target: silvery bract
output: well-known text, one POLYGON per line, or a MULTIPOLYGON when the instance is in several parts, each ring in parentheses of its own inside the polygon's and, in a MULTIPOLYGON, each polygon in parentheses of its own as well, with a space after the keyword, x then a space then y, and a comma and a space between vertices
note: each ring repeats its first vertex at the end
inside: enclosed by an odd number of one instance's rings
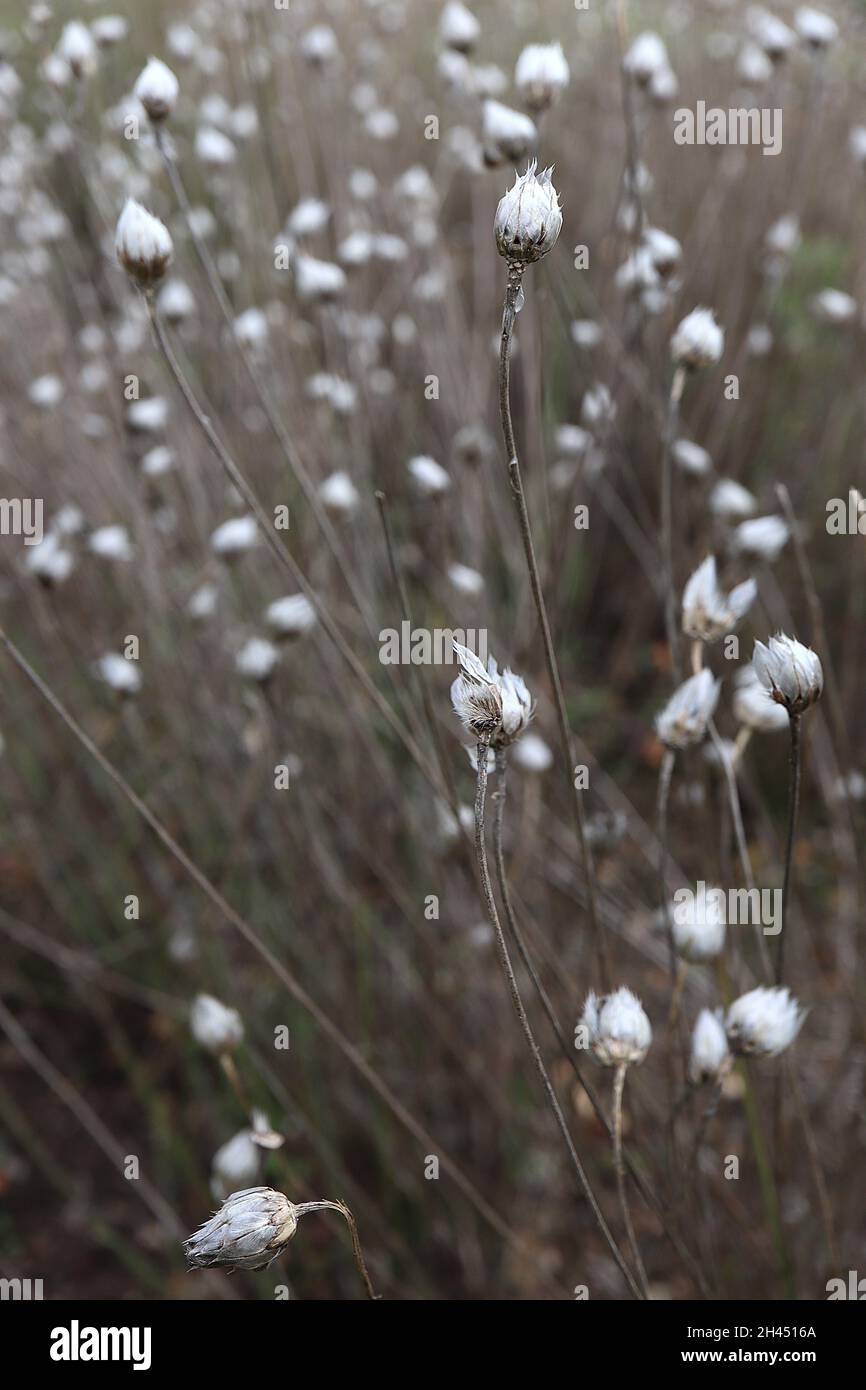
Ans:
POLYGON ((190 1013, 190 1026, 194 1039, 209 1051, 220 1054, 233 1050, 243 1039, 244 1034, 243 1023, 238 1012, 210 995, 200 994, 194 999, 190 1013))
POLYGON ((524 174, 516 176, 514 185, 500 200, 495 217, 494 230, 498 252, 508 260, 526 264, 537 261, 551 250, 557 239, 562 225, 562 215, 557 194, 552 182, 552 168, 545 169, 536 177, 536 161, 532 160, 524 174))
POLYGON ((732 631, 753 602, 757 592, 757 584, 750 578, 726 594, 718 586, 715 557, 709 555, 691 576, 684 589, 682 624, 684 633, 695 641, 711 642, 732 631))
POLYGON ((205 1267, 217 1265, 252 1270, 264 1268, 283 1252, 297 1228, 296 1207, 281 1193, 268 1187, 254 1187, 232 1193, 215 1214, 198 1229, 183 1245, 190 1266, 205 1267))
POLYGON ((733 703, 734 714, 739 723, 756 732, 772 732, 787 728, 789 723, 787 711, 783 706, 777 703, 758 677, 753 667, 750 663, 737 674, 733 703))
POLYGON ((720 360, 724 347, 724 333, 710 309, 697 307, 681 321, 672 337, 670 347, 672 359, 676 365, 696 369, 713 365, 720 360))
POLYGON ((467 731, 480 741, 489 742, 493 748, 503 748, 518 738, 528 725, 533 714, 533 703, 523 679, 506 668, 500 676, 496 661, 491 656, 486 667, 474 653, 455 641, 453 645, 461 671, 451 686, 452 705, 467 731))
POLYGON ((675 901, 671 909, 671 929, 676 952, 687 961, 695 963, 712 959, 720 953, 724 945, 726 932, 726 920, 720 896, 723 891, 710 888, 698 895, 691 894, 682 901, 675 901))
POLYGON ((179 84, 175 75, 169 67, 159 59, 151 57, 135 83, 134 94, 141 103, 151 121, 157 123, 166 119, 174 111, 179 91, 179 84))
POLYGON ((530 44, 522 50, 515 67, 515 84, 524 103, 532 110, 541 111, 553 104, 568 83, 570 74, 569 67, 560 42, 545 44, 530 44))
POLYGON ((655 727, 659 738, 669 749, 684 749, 701 741, 717 704, 721 682, 713 677, 709 670, 704 669, 680 685, 657 718, 655 727))
POLYGON ((163 277, 173 258, 173 242, 167 227, 131 197, 126 203, 118 220, 115 237, 115 250, 119 263, 142 290, 152 289, 163 277))
POLYGON ((787 1048, 798 1034, 805 1018, 805 1012, 785 987, 761 987, 754 989, 734 1001, 726 1015, 726 1031, 732 1051, 748 1055, 777 1055, 787 1048))
POLYGON ((756 641, 753 656, 753 665, 757 676, 776 702, 781 705, 792 715, 800 714, 819 699, 823 689, 823 673, 820 659, 814 651, 784 634, 769 638, 768 645, 756 641))
POLYGON ((640 1063, 646 1055, 652 1040, 652 1029, 648 1018, 639 1000, 628 988, 622 987, 600 999, 591 991, 585 1002, 581 1023, 587 1030, 589 1046, 596 1060, 604 1066, 615 1066, 640 1063))
POLYGON ((720 1081, 730 1067, 731 1059, 724 1025, 719 1013, 704 1008, 699 1015, 692 1033, 689 1063, 689 1079, 696 1085, 709 1081, 720 1081))

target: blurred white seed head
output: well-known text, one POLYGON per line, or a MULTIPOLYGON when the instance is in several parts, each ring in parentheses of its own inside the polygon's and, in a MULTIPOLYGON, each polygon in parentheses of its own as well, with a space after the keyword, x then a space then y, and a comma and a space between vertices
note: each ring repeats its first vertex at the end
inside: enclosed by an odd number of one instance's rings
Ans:
POLYGON ((712 642, 732 631, 748 610, 757 595, 757 584, 750 578, 726 594, 718 586, 715 557, 709 555, 688 580, 683 593, 682 612, 682 625, 684 633, 693 640, 712 642))
POLYGON ((734 551, 771 563, 776 560, 790 537, 790 528, 783 517, 774 514, 760 517, 754 517, 744 521, 737 526, 731 536, 731 546, 734 551))
POLYGON ((90 77, 98 68, 98 50, 93 37, 87 25, 79 21, 71 21, 65 25, 57 44, 55 53, 66 65, 74 77, 80 80, 90 77))
POLYGON ((775 702, 783 706, 791 715, 798 715, 817 701, 823 690, 823 672, 820 660, 816 653, 794 639, 783 634, 771 637, 766 645, 757 640, 755 644, 752 662, 758 678, 769 692, 775 702))
POLYGON ((660 36, 651 30, 640 34, 635 38, 624 56, 623 65, 628 75, 641 85, 647 85, 658 71, 671 70, 666 47, 660 36))
POLYGON ((765 1056, 778 1055, 794 1041, 805 1019, 805 1012, 786 987, 757 987, 735 1000, 728 1010, 725 1023, 729 1044, 733 1052, 745 1055, 765 1056))
POLYGON ((838 37, 839 29, 835 20, 825 12, 811 7, 801 7, 796 12, 794 18, 795 29, 804 43, 815 49, 824 49, 831 45, 838 37))
POLYGON ((561 43, 555 42, 546 44, 530 44, 523 49, 517 61, 515 72, 515 84, 525 105, 537 113, 546 110, 556 101, 569 82, 570 70, 561 43))
POLYGON ((417 490, 426 496, 440 496, 449 490, 451 486, 451 478, 447 471, 433 458, 426 456, 415 456, 408 461, 407 469, 417 490))
POLYGON ((672 456, 674 461, 683 472, 696 477, 707 475, 712 471, 713 464, 710 454, 702 447, 693 441, 683 438, 675 441, 672 447, 672 456))
POLYGON ((224 558, 230 558, 245 553, 258 544, 259 534, 256 519, 251 514, 231 518, 217 527, 211 535, 210 544, 213 552, 224 558))
POLYGON ((716 364, 721 358, 724 347, 724 332, 716 321, 712 310, 698 306, 680 322, 671 340, 670 349, 674 363, 692 369, 704 368, 716 364))
POLYGON ((96 663, 96 673, 102 681, 118 694, 128 696, 137 694, 141 688, 142 681, 138 663, 127 659, 120 653, 109 652, 100 657, 96 663))
POLYGON ((715 485, 709 499, 709 508, 714 515, 726 520, 751 516, 757 508, 757 500, 747 489, 733 479, 721 478, 715 485))
POLYGON ((252 1270, 264 1268, 283 1252, 297 1228, 297 1209, 281 1192, 265 1187, 253 1187, 232 1193, 215 1214, 198 1229, 183 1245, 189 1264, 195 1267, 222 1266, 252 1270))
POLYGON ((233 1051, 243 1041, 244 1031, 240 1014, 214 997, 206 994, 199 994, 193 1001, 190 1012, 190 1025, 192 1034, 196 1042, 205 1049, 218 1055, 233 1051))
POLYGON ((347 516, 353 514, 360 505, 360 495, 348 473, 342 470, 336 470, 319 486, 319 496, 324 506, 335 514, 347 516))
POLYGON ((142 291, 152 290, 163 278, 173 258, 173 243, 167 227, 134 199, 128 198, 118 220, 115 237, 115 248, 118 261, 142 291))
POLYGON ((519 738, 528 726, 534 710, 533 702, 524 681, 507 668, 500 675, 495 659, 489 657, 487 668, 469 649, 454 641, 453 645, 461 671, 450 688, 453 708, 466 729, 476 740, 488 742, 493 748, 504 748, 519 738))
POLYGON ((151 57, 137 79, 133 91, 134 96, 140 101, 151 121, 157 125, 166 119, 174 112, 179 92, 179 85, 177 77, 167 65, 157 58, 151 57))
POLYGON ((693 1084, 698 1085, 708 1082, 720 1082, 730 1069, 732 1062, 723 1021, 720 1012, 704 1008, 699 1014, 692 1033, 689 1063, 689 1077, 693 1084))
POLYGON ((690 891, 680 902, 675 899, 670 909, 672 936, 677 953, 692 964, 714 959, 723 950, 726 933, 726 918, 723 904, 719 896, 722 890, 707 888, 696 894, 690 891))
POLYGON ((788 728, 789 720, 787 710, 774 700, 769 690, 759 678, 751 662, 737 673, 733 703, 733 712, 738 722, 754 732, 774 732, 788 728))
POLYGON ((440 39, 443 45, 460 53, 470 53, 475 47, 481 34, 481 25, 473 13, 458 0, 448 0, 441 13, 439 28, 440 39))
POLYGON ((235 664, 238 673, 247 680, 262 684, 270 679, 280 659, 279 649, 267 639, 254 635, 246 641, 236 655, 235 664))
POLYGON ((276 600, 268 605, 265 615, 268 625, 278 636, 293 637, 302 635, 314 628, 317 622, 317 615, 314 607, 302 592, 276 600))
POLYGON ((558 196, 552 182, 552 168, 545 169, 536 177, 536 161, 532 160, 523 175, 517 175, 513 187, 507 191, 498 204, 494 222, 494 232, 499 253, 510 262, 528 264, 537 261, 551 250, 559 235, 563 223, 558 196))
POLYGON ((679 686, 655 721, 656 732, 662 743, 670 749, 680 750, 701 742, 717 704, 721 683, 705 668, 679 686))
POLYGON ((347 281, 345 273, 339 265, 325 261, 300 253, 294 257, 292 264, 295 280, 295 287, 299 298, 306 302, 329 302, 339 297, 346 289, 347 281))
POLYGON ((589 1046, 595 1059, 603 1066, 614 1066, 638 1064, 644 1060, 652 1040, 652 1029, 648 1018, 638 998, 627 987, 622 987, 600 999, 591 990, 585 1002, 581 1023, 587 1029, 589 1046))
POLYGON ((236 1134, 218 1149, 213 1158, 211 1188, 214 1196, 221 1201, 231 1193, 256 1183, 259 1177, 262 1151, 255 1142, 250 1129, 246 1128, 236 1134))
POLYGON ((489 165, 494 166, 506 161, 516 163, 528 155, 537 143, 538 135, 537 129, 530 117, 493 99, 484 101, 482 116, 482 136, 485 162, 489 165))

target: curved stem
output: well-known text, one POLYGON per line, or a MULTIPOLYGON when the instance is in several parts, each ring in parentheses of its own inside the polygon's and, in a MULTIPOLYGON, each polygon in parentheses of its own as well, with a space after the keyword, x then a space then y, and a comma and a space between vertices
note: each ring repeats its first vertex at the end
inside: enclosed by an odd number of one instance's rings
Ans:
POLYGON ((606 946, 600 926, 594 865, 587 836, 582 795, 575 786, 573 745, 561 679, 540 578, 516 446, 510 407, 510 354, 517 300, 521 290, 524 266, 509 262, 501 335, 499 365, 499 400, 501 424, 506 450, 509 481, 514 502, 534 601, 542 637, 547 671, 554 700, 562 754, 564 758, 587 892, 591 928, 601 982, 604 988, 610 987, 606 946))
POLYGON ((340 1201, 320 1200, 294 1204, 296 1217, 316 1211, 335 1210, 343 1216, 349 1227, 355 1260, 369 1299, 377 1300, 365 1262, 355 1219, 351 1211, 346 1204, 340 1201))
POLYGON ((601 1211, 575 1147, 524 1007, 494 898, 485 844, 485 817, 488 741, 479 741, 477 747, 477 763, 475 805, 475 846, 485 905, 490 922, 493 928, 499 956, 512 1004, 558 1128, 561 1134, 578 1181, 612 1253, 633 1295, 638 1298, 644 1297, 625 1261, 601 1211))
POLYGON ((613 1138, 614 1158, 620 1207, 633 1259, 638 1272, 644 1298, 648 1298, 648 1283, 645 1269, 633 1227, 626 1189, 622 1142, 622 1103, 627 1067, 624 1063, 617 1066, 614 1077, 613 1102, 613 1138))

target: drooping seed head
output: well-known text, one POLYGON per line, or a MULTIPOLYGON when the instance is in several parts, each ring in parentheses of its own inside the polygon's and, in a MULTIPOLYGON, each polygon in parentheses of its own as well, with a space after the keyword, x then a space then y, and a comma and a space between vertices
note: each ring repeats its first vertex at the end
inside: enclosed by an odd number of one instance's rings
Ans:
POLYGON ((194 1267, 224 1266, 229 1269, 255 1270, 265 1268, 283 1252, 297 1229, 296 1207, 281 1193, 268 1187, 255 1187, 233 1192, 221 1206, 183 1245, 190 1265, 194 1267))
POLYGON ((757 585, 753 579, 748 579, 726 594, 718 587, 715 557, 709 555, 688 580, 683 593, 682 627, 685 634, 693 640, 709 643, 732 631, 748 610, 757 594, 757 585))

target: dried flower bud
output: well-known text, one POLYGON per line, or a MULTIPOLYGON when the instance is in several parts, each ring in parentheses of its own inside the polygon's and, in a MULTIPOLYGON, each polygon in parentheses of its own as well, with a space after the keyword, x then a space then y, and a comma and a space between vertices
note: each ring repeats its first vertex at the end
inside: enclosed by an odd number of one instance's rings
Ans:
POLYGON ((646 31, 636 37, 623 58, 623 68, 639 85, 647 85, 656 73, 669 70, 670 66, 666 47, 660 36, 652 31, 646 31))
POLYGON ((448 0, 442 11, 439 27, 440 39, 445 47, 461 53, 467 53, 473 50, 477 43, 481 32, 481 25, 473 13, 458 0, 448 0))
POLYGON ((491 657, 486 668, 475 654, 455 641, 453 645, 460 667, 460 673, 451 686, 452 706, 467 730, 478 740, 487 742, 494 748, 505 748, 522 734, 530 722, 533 711, 533 702, 523 679, 507 669, 500 676, 496 661, 491 657))
POLYGON ((557 239, 562 225, 562 217, 558 196, 552 182, 552 168, 545 169, 536 177, 536 161, 532 160, 524 174, 516 176, 514 185, 500 200, 495 217, 494 228, 497 247, 501 255, 511 262, 526 264, 537 261, 551 250, 557 239))
POLYGON ((720 1082, 732 1065, 724 1024, 720 1013, 704 1008, 699 1015, 692 1034, 689 1067, 689 1077, 693 1084, 699 1085, 709 1081, 720 1082))
POLYGON ((693 640, 711 642, 732 631, 754 601, 758 587, 753 579, 747 580, 725 595, 718 587, 715 558, 709 555, 687 581, 683 596, 682 628, 685 634, 693 640))
POLYGON ((212 1161, 211 1191, 221 1201, 241 1185, 254 1184, 259 1177, 261 1150, 254 1140, 250 1129, 246 1128, 237 1133, 217 1150, 212 1161))
POLYGON ((768 563, 775 561, 790 537, 790 529, 783 517, 776 515, 769 515, 761 517, 753 517, 737 526, 731 537, 731 546, 734 551, 761 559, 768 563))
POLYGON ((721 358, 724 346, 724 332, 717 323, 712 310, 698 306, 681 321, 672 337, 670 347, 672 359, 676 365, 694 369, 715 365, 721 358))
POLYGON ((118 261, 142 291, 152 290, 162 279, 173 258, 173 243, 167 227, 131 197, 126 203, 118 220, 115 239, 115 248, 118 261))
POLYGON ((713 677, 712 673, 705 668, 679 686, 656 719, 656 730, 659 738, 669 749, 684 749, 701 741, 717 704, 721 682, 713 677))
POLYGON ((139 76, 133 89, 134 95, 141 103, 151 121, 155 123, 160 123, 172 114, 176 104, 179 91, 178 79, 169 67, 159 59, 151 57, 139 76))
POLYGON ((80 21, 74 20, 66 24, 62 32, 56 48, 56 54, 67 66, 76 79, 84 79, 90 76, 96 71, 98 64, 98 49, 88 26, 80 21))
POLYGON ((767 689, 776 703, 783 705, 790 715, 800 714, 819 699, 823 690, 823 672, 820 660, 816 653, 794 639, 782 634, 770 638, 767 645, 756 641, 753 656, 753 666, 759 679, 767 689))
POLYGON ((652 1040, 652 1031, 650 1022, 639 1000, 628 988, 623 987, 599 999, 591 990, 585 1002, 581 1023, 587 1029, 589 1045, 594 1057, 602 1066, 638 1065, 645 1057, 652 1040))
POLYGON ((735 1053, 764 1056, 778 1055, 791 1044, 799 1032, 805 1018, 805 1012, 785 987, 762 987, 754 989, 734 1001, 727 1013, 726 1030, 730 1047, 735 1053))
POLYGON ((218 1210, 183 1245, 190 1266, 205 1267, 219 1265, 250 1270, 265 1268, 283 1252, 297 1229, 297 1214, 295 1206, 281 1192, 265 1187, 253 1187, 232 1193, 218 1210))
POLYGON ((788 727, 788 714, 783 706, 775 702, 769 691, 762 683, 750 663, 737 674, 733 705, 734 714, 739 723, 756 732, 774 732, 788 727))
POLYGON ((196 1042, 207 1050, 219 1055, 232 1051, 243 1040, 244 1032, 242 1021, 239 1013, 212 996, 200 993, 194 1000, 190 1012, 190 1025, 192 1034, 196 1042))
POLYGON ((675 900, 671 908, 671 930, 676 951, 682 958, 691 963, 697 963, 715 958, 723 949, 726 932, 725 914, 718 895, 723 895, 720 889, 702 889, 696 894, 690 892, 680 901, 675 900))
POLYGON ((507 160, 515 163, 525 157, 537 143, 538 133, 535 124, 528 116, 493 99, 484 101, 482 120, 482 134, 485 160, 489 165, 494 166, 507 160))

